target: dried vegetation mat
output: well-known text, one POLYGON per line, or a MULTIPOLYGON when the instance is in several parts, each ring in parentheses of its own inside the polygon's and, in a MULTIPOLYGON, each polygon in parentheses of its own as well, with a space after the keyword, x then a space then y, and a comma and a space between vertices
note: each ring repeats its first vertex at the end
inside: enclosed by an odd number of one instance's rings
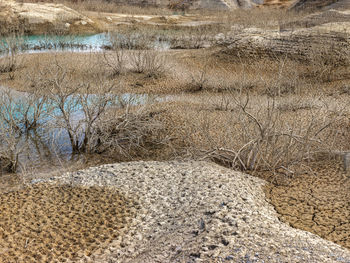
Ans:
POLYGON ((17 68, 15 72, 0 74, 0 80, 2 85, 21 91, 31 91, 38 81, 47 78, 51 78, 55 75, 58 67, 69 75, 72 84, 78 86, 104 81, 111 83, 115 86, 112 92, 119 93, 133 93, 142 94, 147 93, 166 94, 178 92, 184 89, 179 81, 179 78, 172 73, 176 52, 168 51, 160 53, 152 50, 125 50, 121 51, 100 53, 74 53, 70 52, 62 53, 52 53, 30 54, 18 56, 17 61, 17 68))

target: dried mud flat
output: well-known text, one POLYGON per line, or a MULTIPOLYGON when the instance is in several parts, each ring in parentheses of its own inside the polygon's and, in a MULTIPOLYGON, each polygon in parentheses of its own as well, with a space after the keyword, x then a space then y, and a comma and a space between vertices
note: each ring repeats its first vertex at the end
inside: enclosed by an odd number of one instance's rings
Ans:
POLYGON ((90 187, 63 185, 37 184, 26 188, 0 195, 0 262, 64 262, 68 260, 76 260, 85 255, 90 255, 99 248, 103 248, 114 239, 123 233, 134 215, 132 212, 136 204, 122 196, 116 191, 94 186, 90 187))
POLYGON ((311 164, 310 167, 314 172, 298 176, 285 185, 276 186, 271 184, 266 187, 266 194, 277 211, 280 215, 281 220, 287 222, 292 226, 304 230, 309 231, 349 249, 350 249, 350 176, 345 172, 341 163, 334 161, 332 162, 323 162, 311 164))
MULTIPOLYGON (((263 189, 265 181, 206 162, 132 162, 106 165, 47 179, 37 180, 38 183, 28 188, 1 195, 1 205, 8 210, 7 217, 3 215, 1 230, 1 248, 7 247, 25 257, 37 253, 42 253, 44 257, 59 261, 90 262, 350 262, 350 251, 308 232, 293 228, 279 221, 273 208, 265 199, 263 189), (80 214, 82 203, 88 204, 88 210, 103 214, 103 223, 93 222, 88 212, 80 214), (91 223, 86 223, 85 228, 92 237, 86 239, 79 235, 81 229, 78 222, 87 222, 91 223), (50 229, 37 231, 42 227, 51 225, 44 222, 51 215, 55 215, 50 229), (26 248, 37 243, 28 241, 41 238, 41 243, 25 251, 26 248), (45 239, 50 233, 54 236, 56 232, 61 239, 45 239), (19 237, 18 228, 28 237, 19 237), (68 212, 71 208, 76 218, 70 217, 68 212), (73 246, 74 241, 82 245, 73 246), (11 218, 24 218, 18 221, 11 218), (16 216, 13 211, 20 211, 16 216), (48 245, 52 250, 44 248, 48 245), (72 257, 75 252, 77 257, 72 257)), ((16 262, 11 253, 0 259, 4 262, 16 262)), ((36 262, 32 260, 17 260, 17 262, 36 262)))

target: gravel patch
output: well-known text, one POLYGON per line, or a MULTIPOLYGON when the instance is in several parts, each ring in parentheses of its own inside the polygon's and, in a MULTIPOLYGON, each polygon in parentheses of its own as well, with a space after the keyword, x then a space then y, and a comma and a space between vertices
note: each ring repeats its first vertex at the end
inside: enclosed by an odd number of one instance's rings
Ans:
POLYGON ((126 163, 103 165, 49 179, 50 183, 61 183, 74 185, 115 187, 120 193, 137 201, 136 217, 131 222, 127 233, 112 241, 107 249, 97 251, 89 257, 85 256, 82 262, 222 262, 350 262, 350 251, 308 232, 293 228, 279 221, 273 207, 266 201, 263 189, 265 182, 260 179, 224 168, 214 164, 203 162, 132 162, 126 163))

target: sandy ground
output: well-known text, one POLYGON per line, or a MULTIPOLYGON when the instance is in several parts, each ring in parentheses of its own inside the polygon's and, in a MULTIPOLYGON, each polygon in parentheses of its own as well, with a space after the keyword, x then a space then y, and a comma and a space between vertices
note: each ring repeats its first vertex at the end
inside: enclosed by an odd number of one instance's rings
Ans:
MULTIPOLYGON (((117 199, 121 197, 132 206, 132 215, 124 222, 127 226, 122 234, 118 234, 118 227, 112 228, 117 230, 114 238, 107 236, 108 245, 100 246, 98 236, 95 243, 87 244, 70 252, 82 255, 81 262, 350 262, 350 252, 331 242, 322 239, 314 234, 293 228, 279 221, 276 213, 271 205, 267 202, 263 191, 264 181, 247 175, 204 162, 133 162, 105 165, 67 174, 43 180, 34 180, 38 184, 27 189, 1 196, 2 203, 24 200, 20 197, 30 196, 31 200, 41 200, 36 204, 46 211, 51 199, 58 199, 50 204, 60 203, 49 212, 57 217, 55 226, 63 236, 74 237, 60 223, 65 216, 68 206, 76 212, 81 205, 77 199, 63 198, 92 189, 97 193, 91 198, 86 194, 82 197, 92 203, 97 202, 94 208, 97 212, 100 205, 106 216, 106 220, 113 224, 121 218, 116 215, 116 219, 104 209, 109 191, 117 190, 117 199), (108 185, 108 192, 104 187, 108 185)), ((3 237, 0 243, 2 247, 12 247, 13 252, 23 250, 23 246, 3 237)), ((32 237, 40 235, 35 228, 25 223, 20 230, 32 237)), ((16 229, 16 221, 7 220, 9 229, 16 229)), ((17 206, 19 215, 26 215, 24 206, 17 206)), ((86 227, 104 228, 104 224, 98 223, 86 227)), ((52 224, 47 224, 48 232, 52 231, 52 224)), ((16 262, 9 256, 5 262, 16 262)), ((22 236, 21 242, 25 244, 26 237, 22 236)), ((54 258, 55 254, 50 254, 46 256, 54 258)), ((59 254, 62 262, 64 255, 59 254)), ((43 246, 50 244, 43 242, 43 246)), ((31 253, 38 253, 33 249, 31 253)), ((29 217, 37 214, 31 213, 29 217)))
POLYGON ((98 12, 86 11, 83 13, 93 20, 104 30, 115 30, 118 26, 123 25, 133 25, 137 24, 142 25, 170 26, 197 26, 216 23, 213 20, 214 17, 193 14, 185 15, 138 15, 126 14, 110 13, 98 12))

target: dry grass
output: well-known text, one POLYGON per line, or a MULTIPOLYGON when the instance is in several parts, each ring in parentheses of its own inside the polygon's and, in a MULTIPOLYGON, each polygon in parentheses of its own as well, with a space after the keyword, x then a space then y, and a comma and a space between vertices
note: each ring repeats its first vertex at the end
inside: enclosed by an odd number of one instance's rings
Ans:
POLYGON ((307 162, 313 160, 315 153, 336 150, 348 150, 350 146, 347 141, 349 135, 348 122, 349 113, 340 114, 349 101, 338 102, 337 106, 332 102, 325 99, 320 100, 304 97, 301 102, 298 97, 278 98, 273 99, 259 96, 252 97, 244 109, 241 101, 237 101, 238 95, 226 94, 214 96, 210 94, 206 96, 198 94, 191 99, 187 96, 179 102, 175 102, 165 106, 166 111, 158 117, 165 122, 169 136, 173 138, 171 147, 176 150, 178 156, 212 160, 226 166, 243 170, 250 173, 257 171, 266 170, 276 174, 280 173, 290 176, 295 175, 307 168, 307 162))
MULTIPOLYGON (((350 134, 347 128, 348 114, 346 110, 349 81, 345 65, 329 52, 312 58, 312 63, 306 64, 300 61, 277 57, 261 58, 248 58, 232 57, 215 48, 209 49, 165 51, 157 51, 137 48, 116 44, 114 49, 103 54, 92 53, 88 54, 61 53, 24 55, 22 67, 16 69, 15 78, 11 79, 7 72, 1 75, 2 80, 5 85, 29 92, 38 79, 32 78, 50 79, 57 71, 53 70, 48 76, 47 71, 53 61, 69 72, 71 85, 95 83, 96 79, 113 84, 112 93, 124 93, 187 94, 180 97, 180 102, 157 104, 139 114, 115 114, 116 117, 107 118, 109 125, 103 125, 106 130, 100 132, 98 140, 102 143, 98 148, 91 151, 106 154, 108 147, 120 152, 119 160, 131 160, 140 158, 169 159, 178 157, 207 158, 228 166, 252 172, 264 170, 291 175, 297 172, 297 163, 307 162, 318 152, 349 149, 346 138, 350 134), (320 62, 333 77, 322 78, 317 72, 321 71, 320 62), (156 138, 167 138, 167 147, 156 138), (146 130, 135 128, 134 123, 138 127, 147 126, 146 130), (120 143, 120 137, 125 138, 126 144, 120 143), (327 64, 323 59, 326 55, 329 58, 327 64), (125 137, 125 130, 132 133, 125 137), (130 121, 131 126, 122 126, 130 121), (127 144, 135 146, 126 149, 127 144), (136 141, 143 143, 137 144, 130 143, 136 141), (328 93, 334 97, 327 97, 328 93), (118 116, 124 116, 121 120, 118 116)), ((132 39, 127 41, 127 45, 134 45, 132 39)))
POLYGON ((189 14, 198 15, 201 17, 207 17, 211 21, 225 25, 227 27, 234 25, 242 27, 277 28, 279 24, 298 20, 301 17, 305 15, 301 13, 288 12, 287 9, 275 8, 262 8, 244 9, 222 10, 203 10, 190 9, 182 10, 170 9, 168 3, 164 4, 153 5, 148 3, 140 6, 140 3, 129 2, 124 4, 111 1, 101 0, 47 0, 43 1, 35 0, 25 0, 22 2, 33 2, 31 3, 45 2, 63 4, 75 10, 82 11, 87 11, 107 13, 113 13, 135 15, 156 15, 163 16, 189 14))
MULTIPOLYGON (((136 4, 134 5, 128 3, 124 4, 119 4, 112 1, 98 0, 45 0, 44 2, 59 4, 63 4, 75 10, 82 11, 89 11, 111 13, 116 13, 136 15, 138 14, 149 15, 169 15, 173 14, 173 11, 169 9, 164 7, 150 6, 149 5, 141 6, 136 4)), ((22 2, 34 3, 43 2, 39 0, 26 0, 22 2)))
MULTIPOLYGON (((281 25, 292 21, 296 21, 306 15, 299 13, 291 12, 286 9, 258 8, 251 9, 240 9, 228 11, 222 11, 216 14, 217 21, 222 23, 228 26, 234 26, 238 28, 248 28, 252 27, 266 29, 277 29, 281 25)), ((210 12, 207 13, 210 15, 210 12)))
POLYGON ((147 67, 149 62, 151 68, 144 68, 141 73, 131 62, 130 58, 132 51, 125 51, 125 70, 124 74, 115 74, 115 69, 111 68, 111 64, 115 66, 116 53, 108 52, 104 54, 98 53, 54 53, 40 54, 24 55, 22 66, 16 70, 14 79, 11 79, 8 73, 0 75, 0 79, 3 85, 11 87, 21 91, 31 91, 31 76, 36 76, 35 72, 41 71, 45 72, 45 69, 50 67, 53 61, 57 61, 60 65, 64 65, 71 73, 73 83, 86 82, 94 82, 94 74, 102 75, 106 79, 115 83, 114 93, 172 93, 181 88, 174 78, 167 70, 169 61, 172 57, 168 56, 157 61, 153 60, 147 62, 147 57, 154 51, 148 51, 142 52, 138 58, 147 64, 139 66, 147 67), (165 67, 161 70, 162 64, 165 67), (153 73, 157 73, 156 78, 153 73))
POLYGON ((130 92, 135 93, 146 93, 171 94, 198 90, 215 92, 228 91, 242 91, 270 95, 305 94, 322 91, 336 93, 346 93, 347 74, 342 68, 331 73, 338 77, 331 82, 325 81, 314 74, 307 74, 313 70, 318 70, 318 66, 307 65, 293 61, 278 59, 274 60, 266 59, 252 61, 239 59, 232 60, 229 56, 218 53, 214 50, 171 51, 156 52, 151 50, 147 51, 125 51, 117 50, 113 52, 99 53, 59 53, 22 55, 22 64, 15 72, 15 79, 10 78, 9 73, 0 74, 0 79, 4 85, 23 91, 30 90, 30 82, 28 76, 33 75, 33 69, 46 69, 54 59, 72 71, 74 81, 93 82, 94 76, 91 72, 102 75, 106 78, 112 80, 117 84, 113 92, 120 93, 130 92), (158 74, 148 74, 150 70, 158 74), (142 66, 149 68, 141 70, 142 66))

